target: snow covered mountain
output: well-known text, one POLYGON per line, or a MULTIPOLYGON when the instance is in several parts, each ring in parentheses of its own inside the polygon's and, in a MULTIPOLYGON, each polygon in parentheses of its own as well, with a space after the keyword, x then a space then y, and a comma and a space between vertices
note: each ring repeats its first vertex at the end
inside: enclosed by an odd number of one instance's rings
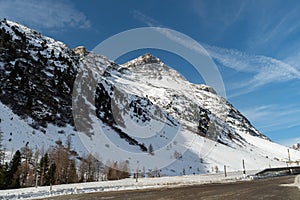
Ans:
POLYGON ((295 144, 290 148, 297 150, 300 150, 300 143, 297 143, 295 144))
MULTIPOLYGON (((273 143, 264 135, 254 128, 248 120, 225 99, 217 95, 213 88, 205 85, 199 85, 190 83, 177 72, 167 66, 159 59, 150 54, 146 54, 122 65, 117 64, 101 55, 88 52, 82 47, 72 50, 62 43, 46 37, 35 31, 13 22, 5 20, 0 20, 0 129, 3 133, 3 143, 7 150, 13 151, 27 144, 33 148, 46 148, 52 145, 59 139, 63 141, 71 138, 73 148, 81 154, 87 151, 96 152, 100 142, 102 158, 107 159, 106 155, 115 156, 129 161, 130 166, 135 170, 137 161, 134 157, 114 151, 112 145, 101 142, 102 135, 94 128, 95 123, 100 127, 105 137, 109 139, 115 147, 122 149, 134 155, 139 154, 144 158, 138 164, 140 168, 152 169, 156 167, 161 169, 162 174, 173 175, 203 173, 222 170, 225 164, 228 171, 242 170, 242 160, 245 161, 247 169, 260 169, 271 166, 284 166, 288 156, 286 147, 273 143), (159 166, 158 160, 162 159, 175 161, 159 166), (85 113, 82 107, 89 111, 85 113), (95 113, 95 117, 91 113, 95 113)), ((292 159, 299 159, 300 155, 299 151, 290 150, 292 159)))

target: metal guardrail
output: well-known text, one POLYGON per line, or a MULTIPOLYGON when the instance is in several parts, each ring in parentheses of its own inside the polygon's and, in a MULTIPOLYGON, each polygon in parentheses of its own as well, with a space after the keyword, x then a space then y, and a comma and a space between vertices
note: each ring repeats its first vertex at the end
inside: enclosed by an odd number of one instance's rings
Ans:
POLYGON ((290 175, 296 174, 300 174, 300 166, 290 166, 292 167, 287 167, 273 168, 269 168, 265 169, 262 171, 255 174, 255 176, 261 177, 272 176, 290 175))

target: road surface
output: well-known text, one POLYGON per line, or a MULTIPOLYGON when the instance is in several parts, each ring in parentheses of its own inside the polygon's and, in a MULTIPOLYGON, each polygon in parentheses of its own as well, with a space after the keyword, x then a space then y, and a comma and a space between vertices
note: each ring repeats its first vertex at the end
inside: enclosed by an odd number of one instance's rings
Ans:
POLYGON ((262 199, 281 200, 300 200, 300 190, 296 187, 281 186, 281 184, 289 184, 294 183, 295 176, 285 176, 283 177, 270 178, 251 181, 246 181, 230 183, 224 183, 187 186, 174 188, 151 189, 147 190, 124 191, 108 192, 104 192, 85 194, 72 195, 56 197, 47 198, 47 200, 98 200, 102 199, 119 200, 154 200, 152 199, 162 200, 201 199, 210 200, 223 199, 221 200, 246 199, 258 200, 262 199))

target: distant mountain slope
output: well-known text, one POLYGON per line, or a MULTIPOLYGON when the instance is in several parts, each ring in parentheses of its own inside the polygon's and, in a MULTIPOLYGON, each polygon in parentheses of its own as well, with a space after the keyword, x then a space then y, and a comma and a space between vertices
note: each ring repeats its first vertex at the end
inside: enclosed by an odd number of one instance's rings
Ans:
MULTIPOLYGON (((52 146, 56 140, 60 139, 64 141, 70 136, 73 141, 73 148, 82 153, 88 150, 96 152, 100 145, 105 146, 101 156, 105 159, 105 150, 109 154, 118 156, 118 152, 114 152, 109 144, 99 142, 99 133, 95 131, 91 113, 95 113, 96 122, 113 145, 120 149, 144 156, 145 162, 139 163, 140 168, 154 168, 153 160, 162 158, 155 152, 162 150, 169 153, 164 154, 166 160, 172 158, 176 161, 167 166, 163 166, 161 173, 169 175, 204 173, 221 170, 224 165, 228 166, 228 171, 242 170, 242 159, 247 163, 247 169, 259 169, 264 167, 285 165, 287 157, 286 147, 273 143, 264 135, 254 128, 248 120, 225 99, 217 95, 213 88, 205 85, 198 85, 190 83, 182 77, 179 73, 165 65, 161 60, 150 54, 146 54, 122 65, 117 64, 100 55, 88 52, 82 47, 72 50, 62 43, 46 37, 35 31, 13 22, 0 20, 0 119, 0 128, 4 135, 4 144, 8 150, 15 150, 28 143, 31 147, 52 146), (82 107, 88 108, 88 113, 80 112, 82 107), (82 77, 82 81, 73 83, 78 77, 82 77), (81 140, 84 137, 88 143, 84 145, 81 140), (89 80, 95 80, 95 86, 90 84, 89 80), (82 114, 78 117, 73 115, 78 111, 82 114), (74 110, 74 104, 78 106, 79 110, 74 110)), ((300 155, 299 151, 291 151, 292 159, 297 159, 300 155)), ((132 164, 137 162, 132 157, 121 157, 132 164)))
POLYGON ((300 152, 300 143, 296 143, 298 144, 294 144, 291 148, 297 150, 299 150, 300 152))

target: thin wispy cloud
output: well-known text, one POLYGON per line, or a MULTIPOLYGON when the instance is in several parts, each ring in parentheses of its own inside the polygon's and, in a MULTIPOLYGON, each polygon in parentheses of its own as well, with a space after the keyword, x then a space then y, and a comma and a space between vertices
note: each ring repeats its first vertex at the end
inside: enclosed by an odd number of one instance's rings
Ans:
POLYGON ((163 28, 168 28, 164 26, 157 21, 150 17, 136 10, 133 13, 134 17, 138 20, 146 24, 147 26, 152 27, 156 27, 156 30, 171 40, 187 48, 199 53, 203 54, 207 54, 207 52, 203 50, 205 49, 199 47, 199 46, 195 41, 191 40, 188 38, 184 38, 179 35, 176 35, 172 32, 171 32, 163 28))
MULTIPOLYGON (((205 1, 193 0, 191 4, 191 11, 196 14, 200 21, 201 19, 201 24, 205 24, 205 26, 209 29, 207 30, 213 29, 218 31, 219 35, 223 35, 221 34, 227 31, 226 30, 239 21, 243 18, 244 12, 248 5, 248 1, 246 0, 240 1, 236 1, 232 4, 228 1, 227 0, 228 3, 226 7, 226 11, 224 11, 224 3, 222 0, 220 1, 214 1, 214 2, 213 6, 209 1, 205 1), (218 26, 215 25, 218 24, 218 26)), ((220 39, 218 37, 214 39, 220 39)))
POLYGON ((300 126, 299 118, 300 114, 300 110, 299 106, 295 105, 265 105, 261 106, 253 107, 245 109, 241 109, 241 112, 251 120, 254 124, 258 126, 263 130, 267 132, 270 132, 276 130, 285 130, 288 128, 292 128, 298 126, 300 126))
POLYGON ((159 27, 163 27, 159 22, 148 16, 144 14, 137 10, 134 10, 132 13, 134 18, 141 22, 146 24, 148 26, 159 27))
POLYGON ((241 112, 250 119, 250 121, 264 133, 269 132, 267 133, 276 132, 281 132, 279 138, 284 138, 291 137, 288 139, 274 141, 284 145, 289 146, 289 147, 296 143, 300 143, 300 139, 299 135, 297 131, 293 134, 290 132, 289 136, 286 135, 286 130, 295 128, 300 126, 299 118, 300 114, 300 108, 296 105, 265 105, 261 106, 253 107, 246 109, 242 109, 241 112))
POLYGON ((298 69, 300 69, 300 50, 299 50, 294 53, 288 56, 283 60, 287 63, 288 63, 298 69))
POLYGON ((235 70, 241 72, 249 73, 251 79, 238 85, 242 88, 247 88, 251 91, 257 88, 271 83, 289 81, 295 79, 300 79, 300 72, 295 68, 289 64, 285 62, 270 57, 259 55, 253 55, 242 52, 237 50, 231 49, 227 49, 208 45, 204 45, 205 48, 209 53, 213 59, 224 66, 235 70))
MULTIPOLYGON (((279 60, 270 57, 259 55, 253 55, 233 49, 229 49, 213 46, 203 43, 202 45, 211 57, 216 61, 223 66, 228 68, 233 69, 239 72, 246 73, 250 77, 248 81, 244 81, 243 83, 237 83, 235 89, 240 89, 241 91, 232 96, 236 96, 250 92, 254 90, 267 84, 288 81, 295 79, 300 79, 300 72, 295 68, 289 64, 279 60)), ((194 42, 185 39, 173 34, 167 30, 157 28, 159 32, 175 42, 188 48, 198 53, 203 53, 203 49, 197 47, 194 42)), ((138 11, 134 11, 134 17, 149 26, 164 27, 160 23, 150 17, 145 15, 138 11)))
POLYGON ((291 115, 296 114, 300 114, 300 109, 296 107, 298 107, 299 106, 291 105, 287 105, 283 106, 277 105, 264 105, 256 107, 245 109, 247 110, 242 110, 243 113, 249 115, 253 116, 251 117, 253 121, 260 121, 264 118, 268 116, 274 115, 275 112, 276 114, 276 116, 281 118, 282 117, 291 115), (280 110, 280 112, 277 111, 280 110))
POLYGON ((277 142, 288 147, 290 147, 295 144, 300 143, 300 137, 294 137, 292 138, 286 139, 278 141, 277 142))
POLYGON ((279 1, 275 1, 273 4, 268 1, 249 1, 247 6, 247 10, 244 23, 242 24, 247 24, 247 28, 246 37, 243 38, 243 42, 246 48, 251 51, 271 52, 280 56, 283 57, 285 56, 287 49, 296 48, 298 45, 298 40, 297 36, 300 29, 300 23, 299 19, 300 5, 298 4, 287 4, 283 2, 279 1), (284 47, 285 44, 289 44, 289 46, 284 47))
POLYGON ((72 5, 72 1, 56 1, 34 0, 21 1, 19 0, 2 0, 0 3, 0 14, 1 18, 6 18, 12 20, 34 27, 42 28, 46 29, 61 28, 76 28, 85 29, 91 27, 91 23, 83 13, 75 9, 72 5))

